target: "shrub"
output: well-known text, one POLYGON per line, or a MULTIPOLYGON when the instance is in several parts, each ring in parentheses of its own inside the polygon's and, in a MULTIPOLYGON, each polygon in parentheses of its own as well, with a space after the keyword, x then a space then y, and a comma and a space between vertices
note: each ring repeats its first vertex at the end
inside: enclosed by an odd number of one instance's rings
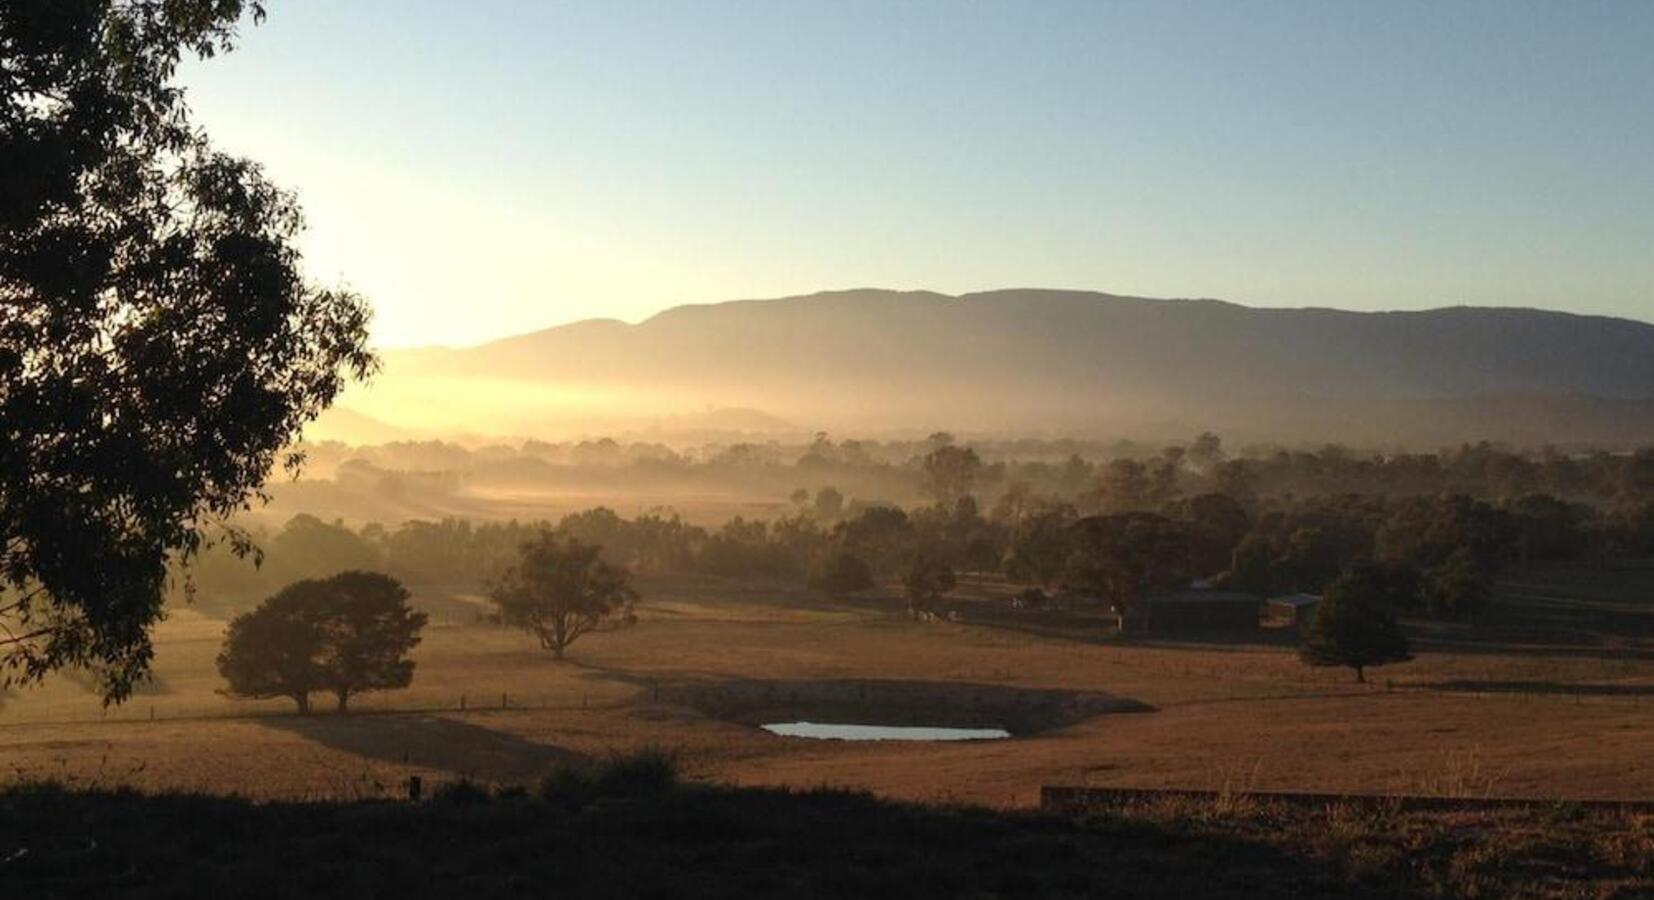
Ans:
POLYGON ((659 747, 646 747, 632 753, 612 756, 598 771, 594 780, 600 792, 607 795, 635 795, 660 793, 678 784, 678 760, 675 753, 659 747))

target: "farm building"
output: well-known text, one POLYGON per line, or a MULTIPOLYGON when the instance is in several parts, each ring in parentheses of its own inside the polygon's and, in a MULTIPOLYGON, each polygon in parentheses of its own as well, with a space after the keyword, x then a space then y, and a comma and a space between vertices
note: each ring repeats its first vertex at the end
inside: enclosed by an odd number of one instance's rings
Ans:
POLYGON ((1175 634, 1220 631, 1255 631, 1260 625, 1261 601, 1256 595, 1240 592, 1205 589, 1190 589, 1145 597, 1132 608, 1122 625, 1126 632, 1142 634, 1175 634))
POLYGON ((1265 619, 1267 624, 1274 626, 1301 626, 1312 619, 1322 600, 1320 595, 1300 593, 1271 597, 1265 603, 1265 619))

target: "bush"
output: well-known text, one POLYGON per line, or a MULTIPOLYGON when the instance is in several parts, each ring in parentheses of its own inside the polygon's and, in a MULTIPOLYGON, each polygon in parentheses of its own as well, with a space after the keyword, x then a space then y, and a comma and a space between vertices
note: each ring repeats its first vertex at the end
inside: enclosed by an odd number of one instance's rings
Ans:
POLYGON ((660 793, 678 784, 678 758, 673 752, 657 747, 646 747, 629 754, 618 754, 611 757, 598 771, 594 780, 599 792, 606 795, 634 795, 660 793))
POLYGON ((539 796, 547 802, 581 804, 602 797, 646 796, 662 793, 678 785, 679 781, 677 755, 671 751, 656 747, 647 747, 628 754, 614 754, 606 761, 592 767, 564 766, 555 770, 540 783, 539 796))
POLYGON ((542 780, 538 792, 541 799, 551 803, 582 803, 593 794, 593 781, 586 769, 565 765, 557 768, 542 780))
POLYGON ((487 788, 472 781, 463 778, 456 781, 443 783, 436 788, 432 795, 432 802, 450 805, 477 805, 488 802, 490 794, 487 788))

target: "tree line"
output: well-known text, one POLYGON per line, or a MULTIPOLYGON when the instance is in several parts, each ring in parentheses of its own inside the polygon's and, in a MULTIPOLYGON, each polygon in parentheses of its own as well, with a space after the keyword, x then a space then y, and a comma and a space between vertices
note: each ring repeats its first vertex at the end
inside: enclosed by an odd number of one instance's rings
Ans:
MULTIPOLYGON (((361 693, 405 688, 411 685, 416 664, 409 656, 429 618, 412 607, 408 590, 396 579, 384 573, 350 570, 324 578, 300 580, 287 585, 231 621, 216 663, 231 696, 256 699, 283 697, 293 700, 300 714, 310 714, 312 693, 332 693, 340 714, 348 711, 350 698, 361 693)), ((635 622, 630 571, 602 560, 596 547, 543 530, 518 547, 514 563, 484 587, 495 605, 499 623, 530 633, 559 661, 576 640, 592 631, 629 626, 635 622)))
POLYGON ((807 443, 753 442, 674 448, 658 443, 621 443, 608 438, 556 445, 540 441, 470 448, 441 441, 404 442, 362 447, 331 443, 305 448, 315 472, 331 474, 333 482, 314 482, 309 489, 321 491, 326 483, 348 492, 402 497, 453 493, 469 484, 562 485, 623 489, 670 485, 715 487, 780 497, 800 487, 811 493, 830 485, 858 498, 911 505, 952 489, 937 477, 966 477, 981 498, 1016 489, 1070 501, 1085 514, 1153 508, 1173 499, 1217 491, 1237 496, 1313 496, 1353 493, 1390 497, 1456 493, 1497 502, 1537 493, 1605 508, 1640 503, 1654 497, 1654 447, 1566 453, 1553 448, 1523 450, 1482 443, 1429 452, 1363 450, 1332 444, 1311 448, 1260 444, 1231 449, 1209 432, 1179 443, 1015 439, 978 440, 967 446, 945 431, 921 440, 897 441, 835 440, 823 433, 807 443))
MULTIPOLYGON (((501 622, 524 629, 558 657, 582 634, 631 621, 631 575, 694 574, 801 581, 831 594, 846 595, 886 582, 901 591, 914 618, 932 617, 960 576, 1001 577, 1025 585, 1023 604, 1094 603, 1127 616, 1147 595, 1199 583, 1259 594, 1326 593, 1323 609, 1305 633, 1304 659, 1315 664, 1363 667, 1409 658, 1397 621, 1403 615, 1465 620, 1475 616, 1492 598, 1494 578, 1507 566, 1543 561, 1654 555, 1654 511, 1636 454, 1619 460, 1617 501, 1603 506, 1536 492, 1498 500, 1457 493, 1390 494, 1346 489, 1369 483, 1375 465, 1333 453, 1317 456, 1329 493, 1260 492, 1244 461, 1226 460, 1215 438, 1162 454, 1153 467, 1117 460, 1096 469, 1081 495, 1043 494, 1020 482, 997 490, 984 483, 981 454, 940 434, 918 463, 925 502, 908 506, 856 501, 832 486, 793 491, 786 511, 771 519, 734 518, 715 528, 701 527, 666 509, 626 518, 603 506, 547 522, 408 521, 392 529, 372 523, 356 528, 302 514, 260 538, 264 565, 254 568, 229 549, 205 552, 186 576, 195 589, 220 598, 256 598, 292 581, 233 627, 228 647, 293 634, 295 617, 321 623, 342 608, 320 600, 345 576, 384 580, 386 594, 407 595, 400 583, 487 585, 501 622), (1347 481, 1326 474, 1342 465, 1347 481), (259 616, 286 604, 287 614, 259 616), (991 491, 986 510, 977 497, 991 491)), ((297 683, 336 694, 342 710, 351 691, 399 686, 410 676, 393 666, 373 679, 343 677, 320 661, 297 683)), ((357 626, 319 624, 307 658, 349 659, 329 643, 357 626)), ((235 691, 255 696, 269 691, 244 678, 235 691)), ((234 686, 236 668, 220 661, 234 686)), ((1452 470, 1472 455, 1455 456, 1452 470)))
POLYGON ((1320 591, 1340 574, 1362 565, 1387 566, 1414 585, 1403 612, 1447 618, 1472 617, 1490 597, 1493 578, 1506 566, 1539 561, 1654 555, 1654 504, 1610 511, 1537 493, 1498 503, 1460 494, 1389 497, 1354 493, 1306 497, 1238 497, 1214 491, 1165 501, 1155 509, 1085 514, 1073 503, 1027 491, 1006 491, 986 510, 954 481, 954 497, 908 508, 879 504, 851 513, 835 490, 823 488, 772 520, 734 518, 715 528, 700 527, 667 510, 626 518, 603 506, 572 514, 556 522, 413 521, 391 528, 371 524, 357 528, 300 514, 260 541, 265 563, 258 569, 225 550, 209 550, 188 573, 196 591, 214 598, 254 598, 288 582, 351 570, 381 571, 413 584, 478 584, 501 575, 515 561, 520 547, 544 531, 597 548, 606 561, 641 575, 689 574, 798 580, 841 594, 905 576, 918 558, 956 573, 1001 576, 1044 592, 1079 591, 1124 611, 1147 592, 1186 586, 1197 579, 1262 595, 1320 591))

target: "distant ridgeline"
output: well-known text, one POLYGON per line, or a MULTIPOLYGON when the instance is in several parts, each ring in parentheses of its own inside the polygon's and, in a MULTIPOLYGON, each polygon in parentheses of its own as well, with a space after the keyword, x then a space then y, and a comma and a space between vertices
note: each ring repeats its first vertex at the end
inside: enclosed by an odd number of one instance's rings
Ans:
MULTIPOLYGON (((788 421, 840 431, 951 429, 979 433, 1111 435, 1153 439, 1213 428, 1235 439, 1429 445, 1486 439, 1527 445, 1622 446, 1654 440, 1654 326, 1638 321, 1515 308, 1450 308, 1416 312, 1355 313, 1325 309, 1256 309, 1213 300, 1153 300, 1084 292, 1012 290, 952 296, 931 293, 858 290, 779 299, 678 307, 634 325, 604 320, 586 321, 464 349, 425 349, 389 353, 383 382, 392 389, 404 379, 483 379, 551 392, 611 391, 610 413, 632 398, 650 398, 680 412, 717 407, 761 410, 788 421)), ((479 391, 475 431, 533 436, 536 416, 555 418, 554 402, 514 399, 509 413, 484 421, 488 391, 479 391)), ((786 425, 754 414, 742 424, 756 433, 786 425)))

